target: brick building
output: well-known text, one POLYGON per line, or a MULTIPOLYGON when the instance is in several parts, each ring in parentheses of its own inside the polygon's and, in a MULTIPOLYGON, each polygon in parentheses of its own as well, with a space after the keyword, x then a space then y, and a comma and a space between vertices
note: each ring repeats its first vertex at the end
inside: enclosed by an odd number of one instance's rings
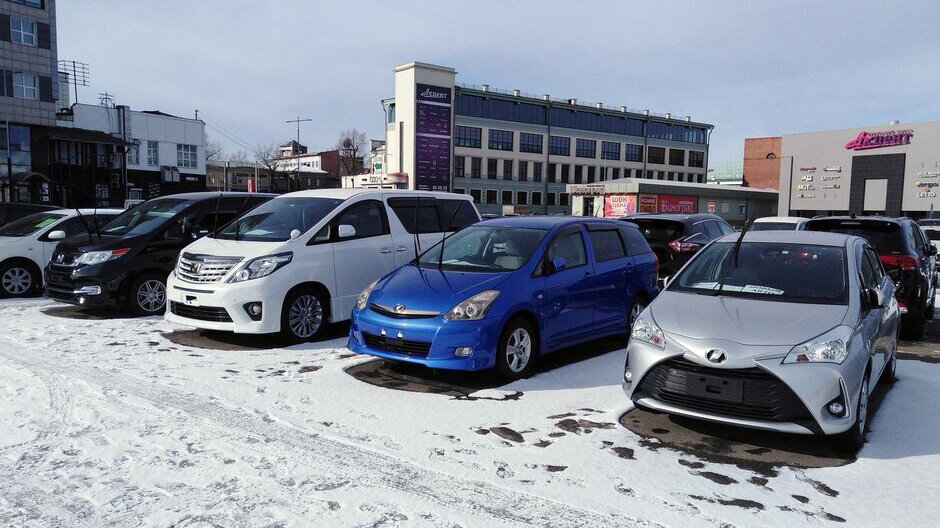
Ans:
POLYGON ((743 177, 743 186, 767 189, 779 189, 780 175, 781 137, 766 137, 762 138, 745 138, 743 177))

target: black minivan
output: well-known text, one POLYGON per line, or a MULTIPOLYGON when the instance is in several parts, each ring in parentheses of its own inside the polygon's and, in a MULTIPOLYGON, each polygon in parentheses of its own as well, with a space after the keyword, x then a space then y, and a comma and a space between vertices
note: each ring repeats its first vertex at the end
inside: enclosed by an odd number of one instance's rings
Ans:
POLYGON ((95 231, 72 236, 59 243, 46 270, 46 295, 55 300, 86 307, 124 307, 138 315, 162 314, 165 308, 167 277, 175 266, 180 250, 194 240, 212 232, 276 195, 271 194, 225 192, 200 192, 165 196, 150 200, 126 211, 95 231))
POLYGON ((671 277, 700 249, 713 240, 735 231, 729 223, 717 215, 705 213, 697 214, 638 214, 627 216, 620 219, 636 224, 659 260, 659 274, 662 279, 671 277))

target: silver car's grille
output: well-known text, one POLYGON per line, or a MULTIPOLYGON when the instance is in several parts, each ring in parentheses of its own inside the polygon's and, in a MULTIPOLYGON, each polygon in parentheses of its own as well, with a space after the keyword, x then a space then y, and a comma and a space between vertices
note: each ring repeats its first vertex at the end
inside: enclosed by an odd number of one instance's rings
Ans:
POLYGON ((219 282, 234 267, 241 261, 243 257, 226 257, 207 255, 199 255, 184 252, 180 257, 176 271, 178 278, 187 282, 196 283, 212 283, 219 282))

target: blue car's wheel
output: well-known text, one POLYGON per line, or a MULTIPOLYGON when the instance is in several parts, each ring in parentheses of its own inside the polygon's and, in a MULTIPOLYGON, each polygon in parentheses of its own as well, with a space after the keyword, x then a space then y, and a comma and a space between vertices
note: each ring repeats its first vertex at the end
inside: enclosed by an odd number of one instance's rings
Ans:
POLYGON ((507 324, 501 336, 496 352, 497 356, 496 361, 497 369, 502 377, 512 380, 528 376, 538 352, 538 344, 537 335, 531 324, 523 319, 514 319, 507 324))

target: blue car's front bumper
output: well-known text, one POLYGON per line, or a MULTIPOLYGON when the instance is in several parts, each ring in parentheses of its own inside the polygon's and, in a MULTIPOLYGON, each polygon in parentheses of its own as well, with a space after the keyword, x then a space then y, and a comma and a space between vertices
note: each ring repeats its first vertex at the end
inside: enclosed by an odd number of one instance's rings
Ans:
POLYGON ((495 366, 495 353, 502 328, 500 318, 490 315, 481 321, 445 321, 442 315, 429 318, 396 318, 377 313, 369 308, 353 309, 348 348, 354 352, 402 362, 421 364, 431 368, 469 371, 489 369, 495 366), (474 350, 469 357, 455 357, 455 349, 468 346, 474 350), (408 354, 397 350, 408 349, 408 354), (393 343, 386 345, 385 338, 393 343))

